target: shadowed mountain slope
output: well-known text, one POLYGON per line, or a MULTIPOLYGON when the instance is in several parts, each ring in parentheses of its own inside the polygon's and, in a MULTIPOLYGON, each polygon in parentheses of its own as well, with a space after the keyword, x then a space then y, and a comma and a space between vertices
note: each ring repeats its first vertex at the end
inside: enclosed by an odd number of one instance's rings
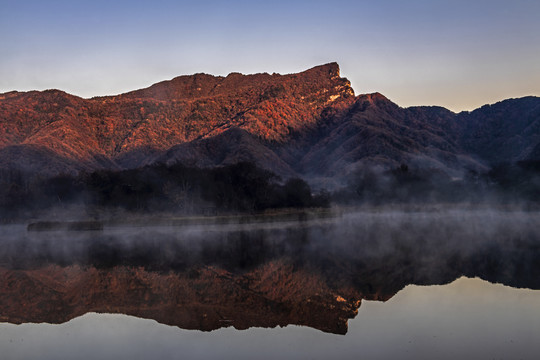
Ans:
POLYGON ((531 96, 518 99, 508 99, 492 105, 486 105, 472 112, 459 114, 457 118, 462 128, 461 143, 466 151, 489 163, 506 162, 513 162, 528 159, 540 160, 535 148, 540 145, 540 98, 531 96))

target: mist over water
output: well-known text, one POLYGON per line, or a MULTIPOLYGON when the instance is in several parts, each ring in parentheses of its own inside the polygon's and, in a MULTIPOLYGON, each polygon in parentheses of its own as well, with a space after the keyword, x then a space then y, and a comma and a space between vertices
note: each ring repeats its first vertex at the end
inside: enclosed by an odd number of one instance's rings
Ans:
POLYGON ((401 278, 406 277, 409 283, 432 283, 449 282, 462 275, 475 276, 513 286, 537 288, 540 282, 535 275, 540 274, 540 233, 540 213, 517 210, 467 209, 432 207, 407 211, 369 208, 352 212, 336 212, 333 217, 308 219, 296 221, 274 221, 270 218, 252 222, 246 217, 213 224, 170 226, 148 224, 144 226, 115 224, 105 224, 103 231, 45 231, 29 232, 24 225, 2 226, 0 264, 8 268, 37 268, 49 264, 94 266, 100 268, 119 266, 138 266, 158 271, 183 270, 195 266, 215 265, 234 272, 247 271, 269 262, 285 258, 300 266, 338 278, 350 277, 353 282, 360 275, 370 271, 380 277, 383 273, 394 272, 401 278))
MULTIPOLYGON (((68 323, 76 332, 101 321, 113 322, 116 326, 135 321, 122 317, 83 315, 94 312, 132 315, 183 329, 212 331, 213 336, 180 334, 194 339, 192 344, 209 343, 208 356, 215 357, 219 349, 232 356, 246 357, 252 351, 258 351, 279 338, 304 344, 307 350, 301 351, 277 345, 279 356, 311 354, 313 358, 327 358, 332 347, 336 353, 358 353, 358 344, 375 358, 382 355, 437 354, 439 350, 465 342, 470 349, 454 352, 463 356, 473 354, 479 358, 490 358, 492 345, 521 334, 519 346, 509 343, 504 354, 520 353, 527 360, 536 348, 530 335, 540 328, 539 318, 522 315, 535 310, 533 298, 540 287, 540 213, 520 210, 430 206, 398 209, 374 207, 343 211, 336 209, 324 216, 302 216, 280 220, 270 217, 216 217, 214 223, 193 221, 180 224, 177 220, 105 222, 101 231, 28 231, 26 225, 5 225, 1 227, 0 262, 2 297, 0 301, 0 321, 8 323, 68 323), (502 306, 494 301, 499 297, 510 303, 514 310, 494 318, 492 326, 511 325, 502 333, 481 329, 476 316, 486 316, 502 306), (221 328, 243 329, 302 325, 329 333, 346 335, 343 340, 317 334, 306 328, 277 329, 262 335, 262 328, 235 335, 221 328), (533 289, 521 294, 499 291, 482 282, 469 283, 462 278, 477 278, 515 288, 533 289), (410 286, 452 284, 434 300, 431 286, 412 291, 410 286), (238 337, 237 349, 226 352, 220 345, 224 340, 238 337), (469 338, 457 340, 455 333, 462 333, 466 322, 469 338), (381 301, 392 305, 380 309, 368 300, 381 301), (310 343, 323 344, 317 352, 309 352, 310 343), (254 339, 256 345, 246 347, 244 338, 254 339), (427 333, 441 334, 441 339, 428 338, 427 333), (398 320, 408 324, 406 331, 398 320), (375 346, 378 340, 387 345, 375 346)), ((38 327, 15 328, 0 324, 0 332, 14 338, 32 335, 35 343, 41 343, 38 327)), ((164 337, 148 337, 149 342, 173 348, 165 339, 180 335, 138 319, 153 334, 158 330, 164 337)), ((131 338, 121 338, 122 343, 140 342, 142 334, 126 332, 131 338)), ((50 354, 68 354, 71 347, 65 344, 64 352, 48 350, 50 354)), ((17 346, 9 344, 11 354, 18 354, 17 346)), ((197 345, 185 346, 186 351, 196 351, 197 345)), ((106 345, 120 353, 113 343, 106 345)))

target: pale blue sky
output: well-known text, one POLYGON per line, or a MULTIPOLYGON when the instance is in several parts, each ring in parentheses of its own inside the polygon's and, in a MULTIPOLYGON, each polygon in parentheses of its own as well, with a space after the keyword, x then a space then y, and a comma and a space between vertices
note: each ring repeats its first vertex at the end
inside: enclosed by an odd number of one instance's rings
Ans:
POLYGON ((456 111, 470 109, 506 98, 540 94, 540 0, 491 1, 483 0, 338 1, 242 1, 238 0, 220 1, 102 1, 51 0, 47 1, 0 1, 0 91, 58 88, 83 97, 121 93, 180 75, 200 72, 221 75, 234 71, 245 73, 264 72, 292 73, 335 60, 341 65, 342 76, 349 77, 357 94, 379 91, 401 106, 422 105, 442 105, 456 111))

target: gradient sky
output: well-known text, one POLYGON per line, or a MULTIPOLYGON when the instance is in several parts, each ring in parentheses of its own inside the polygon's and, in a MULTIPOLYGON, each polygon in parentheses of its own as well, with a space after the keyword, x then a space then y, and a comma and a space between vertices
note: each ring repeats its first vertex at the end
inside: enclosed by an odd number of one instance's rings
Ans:
POLYGON ((422 105, 441 105, 456 111, 473 109, 485 103, 492 103, 506 98, 540 94, 540 0, 491 1, 485 0, 414 0, 328 1, 310 0, 266 1, 246 0, 152 1, 0 0, 0 92, 56 88, 84 97, 115 94, 143 87, 180 75, 203 72, 222 76, 234 71, 245 73, 266 72, 290 73, 301 71, 316 65, 334 61, 340 64, 342 76, 349 78, 357 94, 379 91, 401 106, 422 105))

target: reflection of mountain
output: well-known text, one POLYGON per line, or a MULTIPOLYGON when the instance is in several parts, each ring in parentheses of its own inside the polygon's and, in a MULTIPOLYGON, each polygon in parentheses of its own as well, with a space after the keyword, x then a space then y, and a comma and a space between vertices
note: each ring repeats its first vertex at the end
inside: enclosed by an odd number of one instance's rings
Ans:
POLYGON ((210 330, 228 326, 244 329, 252 326, 267 327, 301 324, 329 332, 344 334, 347 330, 347 320, 355 315, 362 299, 386 301, 408 284, 446 284, 464 275, 516 287, 540 288, 539 215, 534 213, 479 211, 459 212, 385 213, 371 212, 345 215, 335 219, 301 221, 296 223, 228 225, 199 227, 143 228, 107 228, 102 232, 57 232, 27 233, 21 228, 6 228, 0 255, 0 321, 61 323, 87 312, 124 313, 190 329, 210 330))
POLYGON ((233 326, 238 329, 246 329, 253 326, 266 327, 285 326, 289 324, 305 325, 329 332, 344 334, 347 330, 347 320, 356 314, 359 301, 351 293, 348 299, 341 298, 339 290, 332 289, 318 277, 305 271, 295 271, 292 265, 280 261, 268 263, 257 269, 241 274, 231 273, 223 269, 211 266, 191 269, 187 272, 174 272, 164 273, 147 271, 141 268, 119 266, 109 269, 49 266, 36 270, 1 270, 1 285, 2 295, 0 320, 16 323, 27 322, 61 323, 89 312, 121 313, 154 320, 187 329, 212 330, 227 326, 233 326))

